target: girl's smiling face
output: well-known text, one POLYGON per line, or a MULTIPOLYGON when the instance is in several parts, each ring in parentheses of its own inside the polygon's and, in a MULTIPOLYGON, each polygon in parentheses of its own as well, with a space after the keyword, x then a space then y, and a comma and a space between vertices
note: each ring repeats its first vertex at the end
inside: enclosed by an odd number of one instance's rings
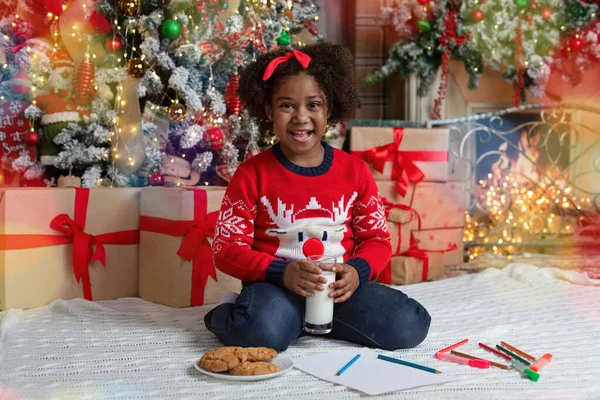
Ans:
POLYGON ((304 72, 284 78, 277 91, 273 93, 270 105, 266 105, 266 111, 273 121, 273 129, 280 142, 281 149, 289 160, 300 166, 316 166, 321 163, 324 151, 321 145, 321 140, 327 128, 328 108, 326 97, 316 80, 304 72))

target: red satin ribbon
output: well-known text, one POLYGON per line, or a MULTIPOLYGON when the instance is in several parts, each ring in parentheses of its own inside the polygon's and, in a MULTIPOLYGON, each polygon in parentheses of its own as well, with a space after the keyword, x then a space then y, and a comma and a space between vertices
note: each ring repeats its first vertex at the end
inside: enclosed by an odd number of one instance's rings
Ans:
POLYGON ((300 64, 305 70, 311 62, 310 56, 298 50, 294 49, 283 56, 273 59, 267 66, 264 73, 263 77, 263 81, 267 80, 271 77, 278 65, 285 62, 294 57, 295 57, 300 64))
MULTIPOLYGON (((411 218, 408 222, 412 221, 412 217, 416 215, 418 222, 418 231, 421 231, 421 220, 418 212, 411 207, 410 206, 398 203, 393 203, 386 198, 382 198, 382 202, 384 207, 384 211, 387 219, 389 216, 390 210, 395 208, 411 212, 411 218)), ((396 251, 391 255, 394 256, 400 255, 400 248, 402 241, 402 237, 401 232, 402 228, 402 224, 396 222, 398 234, 398 241, 396 245, 396 251)))
POLYGON ((352 151, 352 153, 371 163, 376 171, 383 173, 386 162, 393 161, 393 166, 391 179, 397 182, 396 189, 399 194, 404 197, 408 190, 410 182, 417 184, 424 179, 424 173, 413 163, 416 161, 441 162, 447 162, 449 158, 448 151, 410 151, 398 150, 403 139, 404 132, 404 128, 393 128, 394 142, 384 145, 375 147, 365 151, 352 151))
MULTIPOLYGON (((418 248, 418 244, 415 238, 411 236, 410 247, 406 252, 401 254, 401 256, 413 257, 423 261, 423 266, 421 279, 423 282, 427 280, 429 272, 429 265, 428 252, 438 252, 442 253, 455 250, 459 247, 455 244, 453 244, 446 249, 442 250, 423 250, 418 248)), ((391 284, 392 282, 391 259, 386 267, 380 275, 379 279, 381 283, 391 284)))
POLYGON ((91 301, 92 297, 91 285, 88 264, 98 261, 106 268, 106 255, 104 244, 124 245, 139 244, 139 231, 135 230, 115 232, 98 235, 92 235, 85 232, 85 226, 90 193, 88 189, 75 188, 74 220, 66 214, 61 214, 52 219, 50 224, 51 228, 61 233, 60 235, 14 234, 0 235, 0 250, 19 250, 52 246, 72 243, 72 261, 74 274, 78 283, 82 281, 84 298, 91 301))
POLYGON ((411 222, 413 216, 417 216, 418 226, 418 231, 421 231, 421 219, 419 213, 413 208, 407 205, 402 204, 398 203, 393 203, 384 197, 381 199, 384 207, 384 211, 387 218, 391 209, 395 208, 411 212, 411 222))
POLYGON ((183 241, 178 250, 177 254, 184 259, 192 262, 192 284, 190 306, 201 306, 204 302, 204 290, 209 277, 217 280, 216 271, 212 256, 212 250, 208 238, 213 236, 218 215, 218 211, 207 213, 207 194, 205 190, 193 190, 194 196, 194 219, 190 221, 182 221, 144 216, 140 216, 140 230, 168 235, 175 237, 184 237, 183 241))

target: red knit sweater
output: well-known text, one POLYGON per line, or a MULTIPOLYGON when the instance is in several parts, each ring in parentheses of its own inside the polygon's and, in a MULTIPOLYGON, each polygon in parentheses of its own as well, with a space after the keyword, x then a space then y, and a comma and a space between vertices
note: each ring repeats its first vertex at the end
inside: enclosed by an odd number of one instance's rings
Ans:
POLYGON ((281 284, 285 267, 291 262, 315 253, 336 257, 338 262, 344 262, 357 268, 361 281, 375 278, 387 265, 391 256, 391 242, 378 190, 367 166, 362 160, 323 143, 325 150, 324 160, 319 166, 307 168, 298 166, 287 159, 277 144, 240 165, 228 186, 219 215, 213 245, 214 259, 216 267, 230 275, 246 281, 268 281, 281 284))

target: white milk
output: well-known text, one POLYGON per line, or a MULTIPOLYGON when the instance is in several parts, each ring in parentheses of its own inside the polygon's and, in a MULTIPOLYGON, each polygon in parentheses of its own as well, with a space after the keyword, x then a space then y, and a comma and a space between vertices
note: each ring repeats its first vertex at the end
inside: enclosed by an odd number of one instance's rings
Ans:
POLYGON ((326 290, 321 291, 315 290, 314 292, 314 296, 306 297, 305 321, 306 322, 305 329, 311 333, 322 334, 329 333, 331 330, 333 318, 334 306, 334 299, 329 297, 329 295, 333 290, 328 286, 336 280, 336 273, 329 271, 322 271, 321 275, 327 279, 327 283, 322 284, 326 290))

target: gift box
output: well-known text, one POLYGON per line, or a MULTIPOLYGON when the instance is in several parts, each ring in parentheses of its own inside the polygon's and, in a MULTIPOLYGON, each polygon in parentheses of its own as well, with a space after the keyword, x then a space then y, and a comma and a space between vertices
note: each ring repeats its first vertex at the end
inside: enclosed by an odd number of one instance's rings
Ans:
POLYGON ((396 256, 392 257, 389 264, 379 277, 381 283, 397 285, 403 285, 416 283, 443 278, 444 270, 443 254, 438 252, 426 252, 416 249, 412 252, 413 256, 408 255, 396 256))
POLYGON ((394 182, 388 181, 377 181, 376 183, 381 197, 392 203, 410 206, 419 216, 421 221, 422 229, 460 227, 464 227, 464 213, 468 195, 465 186, 465 182, 422 182, 416 185, 410 185, 407 195, 403 197, 396 192, 394 182))
POLYGON ((423 182, 410 186, 406 197, 401 197, 396 191, 394 182, 378 181, 376 183, 381 197, 387 202, 410 207, 414 212, 415 217, 411 223, 412 235, 417 238, 419 248, 430 251, 445 251, 443 263, 447 266, 462 265, 463 255, 463 244, 462 239, 464 223, 464 211, 467 200, 467 194, 464 182, 423 182))
POLYGON ((429 252, 434 251, 443 253, 443 262, 445 266, 455 266, 463 264, 464 251, 463 240, 463 227, 456 228, 426 229, 420 231, 416 230, 411 233, 416 240, 419 248, 429 252))
POLYGON ((103 188, 91 189, 69 188, 16 188, 0 190, 0 309, 39 307, 58 299, 84 298, 90 300, 103 300, 137 296, 138 290, 139 195, 139 188, 103 188))
POLYGON ((353 126, 349 152, 358 156, 369 163, 372 173, 376 181, 387 181, 391 180, 397 182, 397 190, 403 197, 408 189, 409 184, 424 181, 447 181, 449 177, 449 131, 444 129, 393 128, 379 127, 365 127, 353 126))
POLYGON ((224 292, 240 292, 242 283, 238 280, 215 269, 212 256, 211 239, 218 214, 225 191, 224 187, 206 187, 189 189, 181 188, 143 188, 141 193, 139 294, 145 300, 173 307, 183 307, 196 306, 218 302, 224 292))
POLYGON ((392 255, 398 255, 407 251, 410 245, 411 229, 411 222, 415 214, 413 210, 410 207, 391 203, 383 199, 384 208, 389 232, 390 232, 392 245, 392 255))

